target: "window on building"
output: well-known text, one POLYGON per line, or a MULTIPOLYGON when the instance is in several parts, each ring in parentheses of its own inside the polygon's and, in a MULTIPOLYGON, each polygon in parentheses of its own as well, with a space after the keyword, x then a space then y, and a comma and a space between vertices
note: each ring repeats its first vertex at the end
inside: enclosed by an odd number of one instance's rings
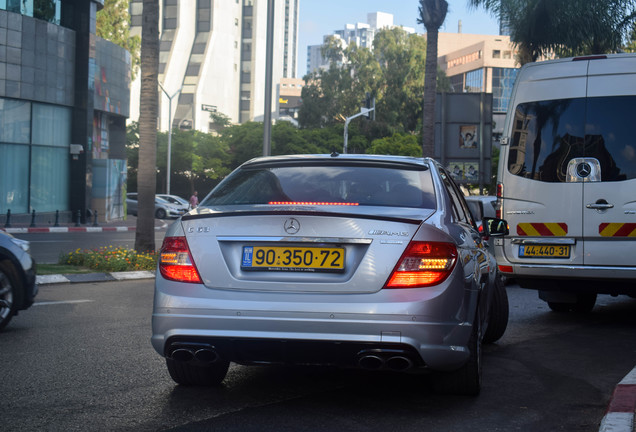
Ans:
POLYGON ((59 25, 61 13, 61 0, 0 0, 0 9, 32 17, 59 25))
POLYGON ((507 50, 503 52, 503 58, 505 59, 509 59, 513 58, 511 56, 511 51, 509 50, 507 50))
POLYGON ((473 71, 466 73, 465 92, 480 92, 484 91, 484 69, 478 69, 473 71))
POLYGON ((497 59, 501 58, 501 51, 499 50, 493 50, 492 55, 493 58, 497 59))
POLYGON ((15 143, 21 143, 26 144, 30 143, 31 108, 29 103, 25 101, 12 100, 8 99, 0 99, 0 142, 15 143))
POLYGON ((26 145, 6 144, 0 143, 0 212, 4 214, 9 210, 13 213, 28 213, 29 156, 30 150, 30 146, 26 145))
POLYGON ((513 86, 517 75, 518 69, 512 68, 492 68, 492 82, 493 104, 493 112, 505 113, 508 109, 508 106, 512 91, 513 86))
POLYGON ((40 212, 45 212, 59 210, 64 211, 69 210, 69 153, 71 126, 71 110, 64 107, 4 99, 0 99, 0 213, 9 210, 15 213, 27 213, 34 209, 40 212))

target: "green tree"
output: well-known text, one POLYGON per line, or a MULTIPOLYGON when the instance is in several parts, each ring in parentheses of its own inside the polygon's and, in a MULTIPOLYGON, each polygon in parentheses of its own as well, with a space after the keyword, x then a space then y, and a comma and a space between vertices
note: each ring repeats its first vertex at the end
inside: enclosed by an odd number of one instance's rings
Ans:
POLYGON ((421 148, 416 135, 404 134, 397 133, 392 136, 374 140, 371 145, 371 147, 365 152, 368 154, 396 155, 400 155, 417 157, 421 157, 421 148))
MULTIPOLYGON (((365 142, 358 142, 365 149, 372 139, 398 132, 413 132, 419 128, 422 109, 422 95, 424 90, 425 74, 424 66, 426 56, 424 39, 417 35, 407 34, 402 28, 380 30, 375 38, 373 50, 357 47, 354 43, 344 50, 337 38, 328 38, 323 48, 324 56, 331 60, 329 69, 316 72, 305 77, 306 84, 302 93, 303 105, 299 113, 299 122, 302 128, 313 128, 330 127, 343 122, 345 118, 358 113, 367 92, 373 95, 376 100, 375 122, 368 122, 360 118, 351 123, 351 132, 356 132, 355 126, 366 137, 365 142)), ((355 136, 350 136, 350 143, 357 139, 355 136)))
POLYGON ((469 0, 469 5, 486 9, 496 17, 506 21, 510 29, 511 39, 518 47, 518 59, 521 64, 536 61, 539 57, 554 52, 562 56, 608 53, 618 51, 628 38, 636 15, 636 0, 469 0))
POLYGON ((40 19, 49 22, 54 22, 56 15, 56 4, 54 0, 35 0, 33 6, 33 14, 34 18, 40 19))
POLYGON ((448 3, 444 0, 420 0, 418 23, 423 24, 427 32, 427 37, 425 83, 422 124, 422 154, 425 156, 433 156, 434 152, 434 137, 435 109, 437 86, 437 72, 438 68, 437 63, 438 39, 439 29, 445 20, 448 9, 448 3))
MULTIPOLYGON (((172 178, 176 187, 174 190, 179 196, 190 196, 194 190, 203 191, 209 189, 230 172, 229 165, 229 157, 227 145, 219 136, 194 130, 173 130, 171 164, 172 178)), ((166 183, 167 155, 167 133, 160 133, 158 137, 157 166, 159 172, 158 179, 158 187, 161 191, 166 183)))
POLYGON ((139 122, 138 204, 138 216, 135 237, 135 250, 143 252, 155 252, 154 219, 154 202, 156 191, 156 157, 157 135, 159 41, 158 33, 159 9, 158 0, 143 0, 143 14, 141 55, 140 59, 141 69, 140 111, 139 122))
POLYGON ((139 156, 139 126, 138 122, 132 122, 127 126, 126 137, 127 172, 127 191, 137 191, 138 164, 139 156))
POLYGON ((636 52, 636 23, 634 23, 633 25, 632 23, 632 28, 626 44, 623 48, 624 51, 633 53, 636 52))
POLYGON ((129 0, 105 0, 103 9, 96 14, 96 32, 98 36, 124 48, 129 51, 131 58, 131 76, 134 81, 140 64, 140 52, 141 40, 139 36, 130 36, 130 16, 128 10, 129 4, 129 0))
POLYGON ((424 92, 425 82, 426 45, 424 38, 409 34, 399 28, 379 32, 374 41, 374 54, 379 66, 367 80, 372 82, 372 78, 376 77, 377 84, 375 88, 369 87, 370 91, 376 91, 376 120, 391 125, 395 125, 397 130, 413 132, 417 129, 422 113, 422 96, 424 92))

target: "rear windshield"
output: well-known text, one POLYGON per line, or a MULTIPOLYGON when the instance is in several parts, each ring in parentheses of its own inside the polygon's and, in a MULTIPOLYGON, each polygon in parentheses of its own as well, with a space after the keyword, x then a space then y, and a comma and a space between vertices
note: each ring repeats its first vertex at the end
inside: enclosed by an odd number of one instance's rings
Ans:
POLYGON ((314 165, 243 168, 235 171, 216 187, 209 196, 203 199, 202 206, 262 204, 311 203, 321 205, 364 205, 427 208, 435 208, 435 196, 430 171, 426 168, 405 169, 396 167, 348 165, 314 165))
POLYGON ((523 177, 546 182, 565 182, 567 178, 567 165, 572 158, 595 158, 599 161, 601 169, 601 181, 618 181, 636 178, 636 137, 632 128, 636 119, 636 96, 614 96, 609 97, 567 99, 524 103, 517 106, 514 113, 513 126, 508 162, 508 170, 513 174, 523 177))

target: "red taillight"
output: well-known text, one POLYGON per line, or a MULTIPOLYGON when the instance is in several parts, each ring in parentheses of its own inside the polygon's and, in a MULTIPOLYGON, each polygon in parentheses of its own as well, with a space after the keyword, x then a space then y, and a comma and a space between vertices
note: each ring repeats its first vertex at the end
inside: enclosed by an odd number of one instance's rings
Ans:
POLYGON ((315 206, 357 206, 360 204, 356 202, 309 202, 284 201, 272 201, 267 203, 270 205, 294 205, 315 206))
POLYGON ((512 266, 504 265, 499 265, 498 268, 501 273, 513 273, 513 268, 512 266))
POLYGON ((201 279, 194 263, 191 257, 187 241, 185 237, 166 237, 163 242, 160 252, 159 261, 159 267, 161 275, 166 279, 182 282, 193 283, 201 283, 201 279))
POLYGON ((504 187, 502 183, 497 183, 496 190, 496 196, 497 198, 495 212, 495 217, 499 219, 502 219, 502 213, 503 215, 502 209, 503 205, 502 201, 503 195, 503 191, 504 187))
POLYGON ((457 258, 457 250, 454 244, 450 243, 413 241, 408 246, 385 286, 385 288, 411 288, 431 286, 442 282, 449 276, 453 269, 457 258))

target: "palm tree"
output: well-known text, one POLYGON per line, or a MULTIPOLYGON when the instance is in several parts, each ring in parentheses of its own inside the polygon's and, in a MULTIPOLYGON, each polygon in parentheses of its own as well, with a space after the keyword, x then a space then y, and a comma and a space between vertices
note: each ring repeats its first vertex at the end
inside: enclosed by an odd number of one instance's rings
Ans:
POLYGON ((620 49, 630 31, 636 15, 636 0, 468 0, 469 6, 482 7, 490 12, 496 17, 505 21, 509 27, 511 39, 519 48, 518 60, 522 64, 534 61, 546 54, 552 52, 564 55, 579 55, 615 52, 620 49))
POLYGON ((141 58, 141 83, 139 129, 138 199, 138 215, 135 242, 136 251, 155 252, 154 227, 154 204, 156 189, 156 156, 157 134, 158 98, 158 67, 159 49, 158 26, 159 9, 158 0, 143 0, 143 12, 141 58))
POLYGON ((420 0, 418 23, 424 24, 427 32, 427 41, 425 71, 425 82, 423 108, 422 141, 422 150, 423 156, 433 156, 434 152, 434 133, 437 69, 438 34, 439 30, 445 19, 448 9, 448 3, 444 0, 420 0))

